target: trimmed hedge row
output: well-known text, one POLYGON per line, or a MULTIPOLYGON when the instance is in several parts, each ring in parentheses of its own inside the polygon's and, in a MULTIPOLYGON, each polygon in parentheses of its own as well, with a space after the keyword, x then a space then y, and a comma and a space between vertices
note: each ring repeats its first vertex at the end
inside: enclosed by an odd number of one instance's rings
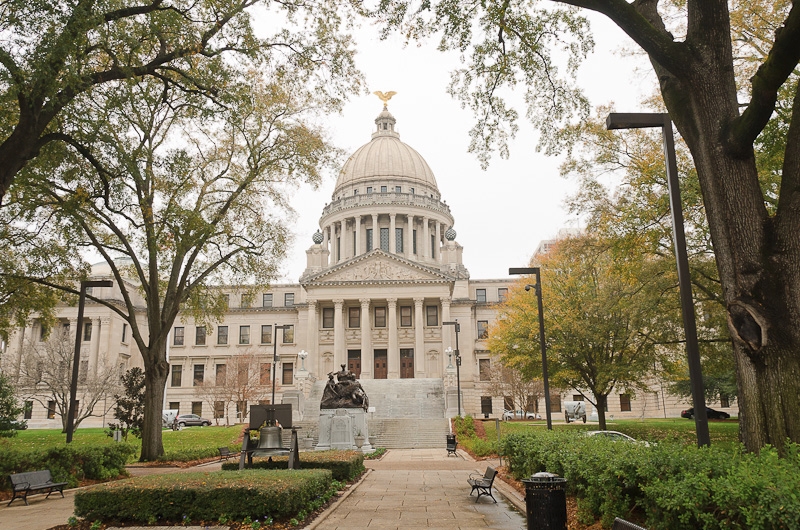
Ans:
POLYGON ((76 487, 82 479, 105 480, 127 475, 125 465, 130 456, 136 452, 134 446, 124 443, 102 446, 77 446, 67 445, 52 447, 43 450, 25 451, 14 449, 3 450, 3 456, 0 460, 0 488, 11 490, 8 474, 46 469, 51 471, 54 481, 67 481, 69 487, 76 487))
POLYGON ((657 445, 617 442, 566 431, 515 434, 504 437, 500 445, 515 478, 524 478, 538 471, 553 472, 567 479, 567 490, 578 497, 579 516, 585 524, 599 518, 605 527, 610 526, 616 516, 642 520, 651 530, 784 529, 800 528, 800 446, 789 444, 786 457, 779 457, 773 448, 764 448, 759 455, 747 453, 740 447, 734 450, 719 446, 699 448, 674 442, 661 442, 657 445))
POLYGON ((108 483, 75 493, 75 514, 88 520, 118 521, 144 523, 167 522, 186 522, 272 518, 287 519, 305 511, 307 506, 325 495, 333 483, 330 470, 301 470, 297 471, 249 470, 233 473, 229 472, 183 473, 179 475, 152 475, 108 483))
MULTIPOLYGON (((300 452, 300 464, 299 469, 325 469, 331 471, 334 480, 345 482, 352 480, 358 476, 365 470, 363 453, 359 451, 341 450, 331 450, 315 452, 300 452)), ((265 459, 254 459, 253 465, 247 469, 286 469, 288 465, 288 457, 273 457, 271 462, 265 459)), ((238 470, 239 466, 238 462, 227 462, 222 465, 222 470, 238 470)))

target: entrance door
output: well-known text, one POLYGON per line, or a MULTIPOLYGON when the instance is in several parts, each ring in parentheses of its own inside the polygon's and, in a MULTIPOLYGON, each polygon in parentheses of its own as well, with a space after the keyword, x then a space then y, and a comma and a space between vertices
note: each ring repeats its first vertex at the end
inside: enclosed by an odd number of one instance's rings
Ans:
POLYGON ((400 378, 414 378, 414 349, 400 349, 400 363, 401 367, 400 378))
POLYGON ((348 370, 354 374, 355 374, 356 378, 360 378, 361 372, 361 350, 348 350, 348 370))
POLYGON ((375 349, 374 352, 374 379, 388 379, 387 358, 387 349, 375 349))

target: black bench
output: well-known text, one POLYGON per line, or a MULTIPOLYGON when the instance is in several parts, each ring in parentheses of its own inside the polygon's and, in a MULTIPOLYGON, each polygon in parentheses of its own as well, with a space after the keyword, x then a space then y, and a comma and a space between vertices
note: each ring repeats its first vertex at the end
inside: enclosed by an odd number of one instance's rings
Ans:
POLYGON ((238 452, 236 453, 231 452, 228 447, 219 447, 218 449, 220 457, 220 460, 226 460, 226 461, 230 458, 238 456, 238 452))
POLYGON ((497 501, 493 496, 491 491, 494 479, 497 474, 497 471, 491 467, 487 467, 486 472, 482 475, 475 473, 471 474, 468 480, 469 485, 472 486, 470 496, 476 491, 478 491, 478 495, 476 498, 476 504, 482 495, 486 495, 493 499, 496 504, 497 501))
POLYGON ((612 526, 612 530, 647 530, 640 526, 630 522, 617 517, 614 521, 612 526))
POLYGON ((39 470, 41 471, 24 472, 9 475, 10 481, 12 485, 13 493, 12 499, 7 506, 10 506, 15 499, 20 498, 28 505, 27 497, 28 493, 35 492, 39 492, 43 493, 47 490, 47 498, 52 492, 57 491, 61 493, 62 498, 64 497, 63 488, 69 483, 65 482, 53 482, 50 470, 39 470))

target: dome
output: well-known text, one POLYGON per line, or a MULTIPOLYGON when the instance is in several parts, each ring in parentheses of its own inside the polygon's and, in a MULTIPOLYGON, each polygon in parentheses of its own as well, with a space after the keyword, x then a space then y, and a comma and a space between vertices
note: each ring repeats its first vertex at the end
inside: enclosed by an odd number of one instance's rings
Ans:
POLYGON ((409 186, 418 188, 420 192, 426 188, 438 196, 438 187, 432 171, 422 156, 414 149, 401 141, 394 127, 396 120, 388 110, 383 110, 376 119, 377 130, 372 135, 372 140, 355 151, 344 164, 337 180, 333 195, 334 199, 341 194, 352 195, 349 189, 361 186, 364 194, 364 187, 378 180, 402 181, 409 186))

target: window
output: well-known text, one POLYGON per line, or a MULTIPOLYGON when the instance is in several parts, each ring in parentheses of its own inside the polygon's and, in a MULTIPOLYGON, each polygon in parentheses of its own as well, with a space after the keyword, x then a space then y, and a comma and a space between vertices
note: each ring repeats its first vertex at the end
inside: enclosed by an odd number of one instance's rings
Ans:
POLYGON ((491 359, 478 359, 479 369, 479 381, 491 381, 491 359))
POLYGON ((222 401, 215 401, 214 404, 214 418, 217 419, 224 418, 224 402, 222 401))
POLYGON ((259 385, 269 385, 271 382, 271 363, 260 363, 259 385))
POLYGON ((380 228, 380 248, 386 252, 390 251, 389 250, 389 228, 380 228))
POLYGON ((386 327, 386 317, 387 307, 374 307, 374 327, 379 328, 386 327))
POLYGON ((369 194, 373 193, 373 187, 369 186, 366 189, 366 193, 369 194))
POLYGON ((228 326, 218 326, 218 330, 217 345, 223 345, 228 344, 228 326))
POLYGON ((79 369, 79 383, 83 384, 86 383, 87 375, 88 375, 89 363, 88 359, 81 359, 79 369))
POLYGON ((184 346, 184 327, 175 327, 173 335, 173 345, 178 346, 184 346))
POLYGON ((55 418, 56 408, 56 402, 53 400, 48 400, 47 411, 47 419, 53 419, 55 418))
POLYGON ((46 325, 40 323, 40 327, 39 340, 41 342, 45 341, 49 333, 49 330, 46 325))
POLYGON ((410 194, 413 194, 411 195, 415 194, 415 188, 411 187, 410 190, 410 194))
POLYGON ((351 241, 352 239, 352 252, 353 256, 354 256, 358 255, 358 251, 356 243, 357 243, 356 236, 356 231, 353 231, 351 241))
POLYGON ((248 293, 246 293, 241 295, 241 307, 244 308, 248 308, 252 307, 253 299, 253 295, 248 293))
POLYGON ((511 411, 515 410, 514 404, 513 397, 509 396, 504 396, 504 404, 503 406, 505 410, 511 410, 511 411))
POLYGON ((247 401, 238 401, 236 404, 236 410, 237 418, 243 419, 243 418, 247 417, 247 401))
POLYGON ((395 235, 396 249, 397 253, 402 253, 403 251, 403 228, 395 228, 395 235))
POLYGON ((562 411, 561 400, 561 396, 556 394, 551 394, 550 399, 551 404, 551 408, 550 412, 560 413, 562 411))
POLYGON ((171 365, 171 387, 181 387, 182 371, 182 365, 171 365))
POLYGON ((400 306, 400 323, 401 327, 412 327, 412 306, 400 306))
POLYGON ((388 191, 388 187, 384 185, 385 186, 381 186, 381 193, 387 193, 388 191))
POLYGON ((366 234, 367 252, 371 251, 373 248, 373 229, 369 228, 370 229, 366 229, 366 234))
POLYGON ((238 365, 237 374, 237 382, 240 387, 246 387, 249 379, 249 365, 245 363, 238 365))
POLYGON ((488 321, 480 320, 477 323, 477 329, 478 339, 488 339, 488 321))
POLYGON ((401 186, 395 186, 395 193, 401 193, 402 191, 401 186))
POLYGON ((224 386, 226 382, 227 372, 227 364, 216 364, 215 383, 216 386, 224 386))
POLYGON ((501 302, 505 302, 507 298, 508 293, 508 289, 506 288, 498 288, 498 301, 501 302))
POLYGON ((124 343, 128 342, 127 341, 127 329, 128 325, 127 323, 123 323, 122 334, 121 342, 124 343))
POLYGON ((323 308, 322 313, 322 325, 323 329, 329 329, 334 327, 334 308, 323 308))
POLYGON ((620 410, 624 412, 625 411, 631 411, 631 398, 630 394, 620 394, 620 410))
POLYGON ((481 396, 481 414, 487 415, 492 413, 492 400, 491 396, 481 396))
POLYGON ((572 400, 575 401, 584 401, 584 396, 580 394, 575 394, 573 395, 572 396, 572 400))
POLYGON ((284 303, 285 307, 290 307, 294 306, 294 293, 285 293, 284 298, 284 303))
POLYGON ((202 402, 192 402, 191 409, 191 413, 198 416, 202 416, 202 402))
POLYGON ((294 342, 294 325, 287 325, 283 331, 283 344, 290 344, 294 342))
POLYGON ((416 255, 417 253, 417 231, 415 228, 412 232, 412 253, 416 255))
POLYGON ((33 401, 26 401, 24 402, 23 411, 23 418, 27 420, 32 418, 33 401))
POLYGON ((179 407, 180 403, 178 402, 169 402, 169 410, 175 410, 176 412, 179 411, 179 407))
POLYGON ((248 325, 246 326, 240 326, 239 341, 239 345, 245 345, 250 344, 250 326, 248 325))
POLYGON ((486 301, 486 289, 476 289, 476 301, 479 303, 485 303, 486 301))
POLYGON ((261 344, 270 344, 272 341, 272 325, 261 325, 261 344))
POLYGON ((201 346, 206 344, 206 330, 205 326, 197 326, 196 331, 195 344, 201 346))
POLYGON ((225 309, 229 308, 230 306, 230 296, 229 294, 226 294, 222 295, 222 302, 225 309))
POLYGON ((348 328, 360 328, 361 312, 360 307, 350 307, 348 310, 348 328))
POLYGON ((289 385, 293 384, 293 363, 284 362, 282 365, 282 385, 289 385))
POLYGON ((262 297, 262 306, 265 307, 272 307, 273 303, 273 294, 271 293, 264 293, 262 297))
POLYGON ((438 326, 438 306, 426 306, 426 326, 438 326))
MULTIPOLYGON (((723 408, 729 408, 730 406, 730 401, 728 396, 721 396, 720 399, 720 407, 723 408)), ((656 401, 657 403, 657 398, 656 401)))
POLYGON ((356 195, 358 195, 358 189, 354 189, 353 192, 354 197, 356 195))
POLYGON ((203 384, 204 378, 204 365, 194 365, 193 370, 193 386, 199 386, 203 384))
POLYGON ((87 321, 84 325, 83 339, 82 340, 86 342, 90 341, 92 336, 92 323, 87 321))
POLYGON ((430 254, 432 258, 436 258, 436 240, 435 235, 432 234, 430 237, 431 237, 431 254, 430 254))
POLYGON ((337 237, 336 240, 336 255, 337 259, 341 260, 341 237, 337 237))

